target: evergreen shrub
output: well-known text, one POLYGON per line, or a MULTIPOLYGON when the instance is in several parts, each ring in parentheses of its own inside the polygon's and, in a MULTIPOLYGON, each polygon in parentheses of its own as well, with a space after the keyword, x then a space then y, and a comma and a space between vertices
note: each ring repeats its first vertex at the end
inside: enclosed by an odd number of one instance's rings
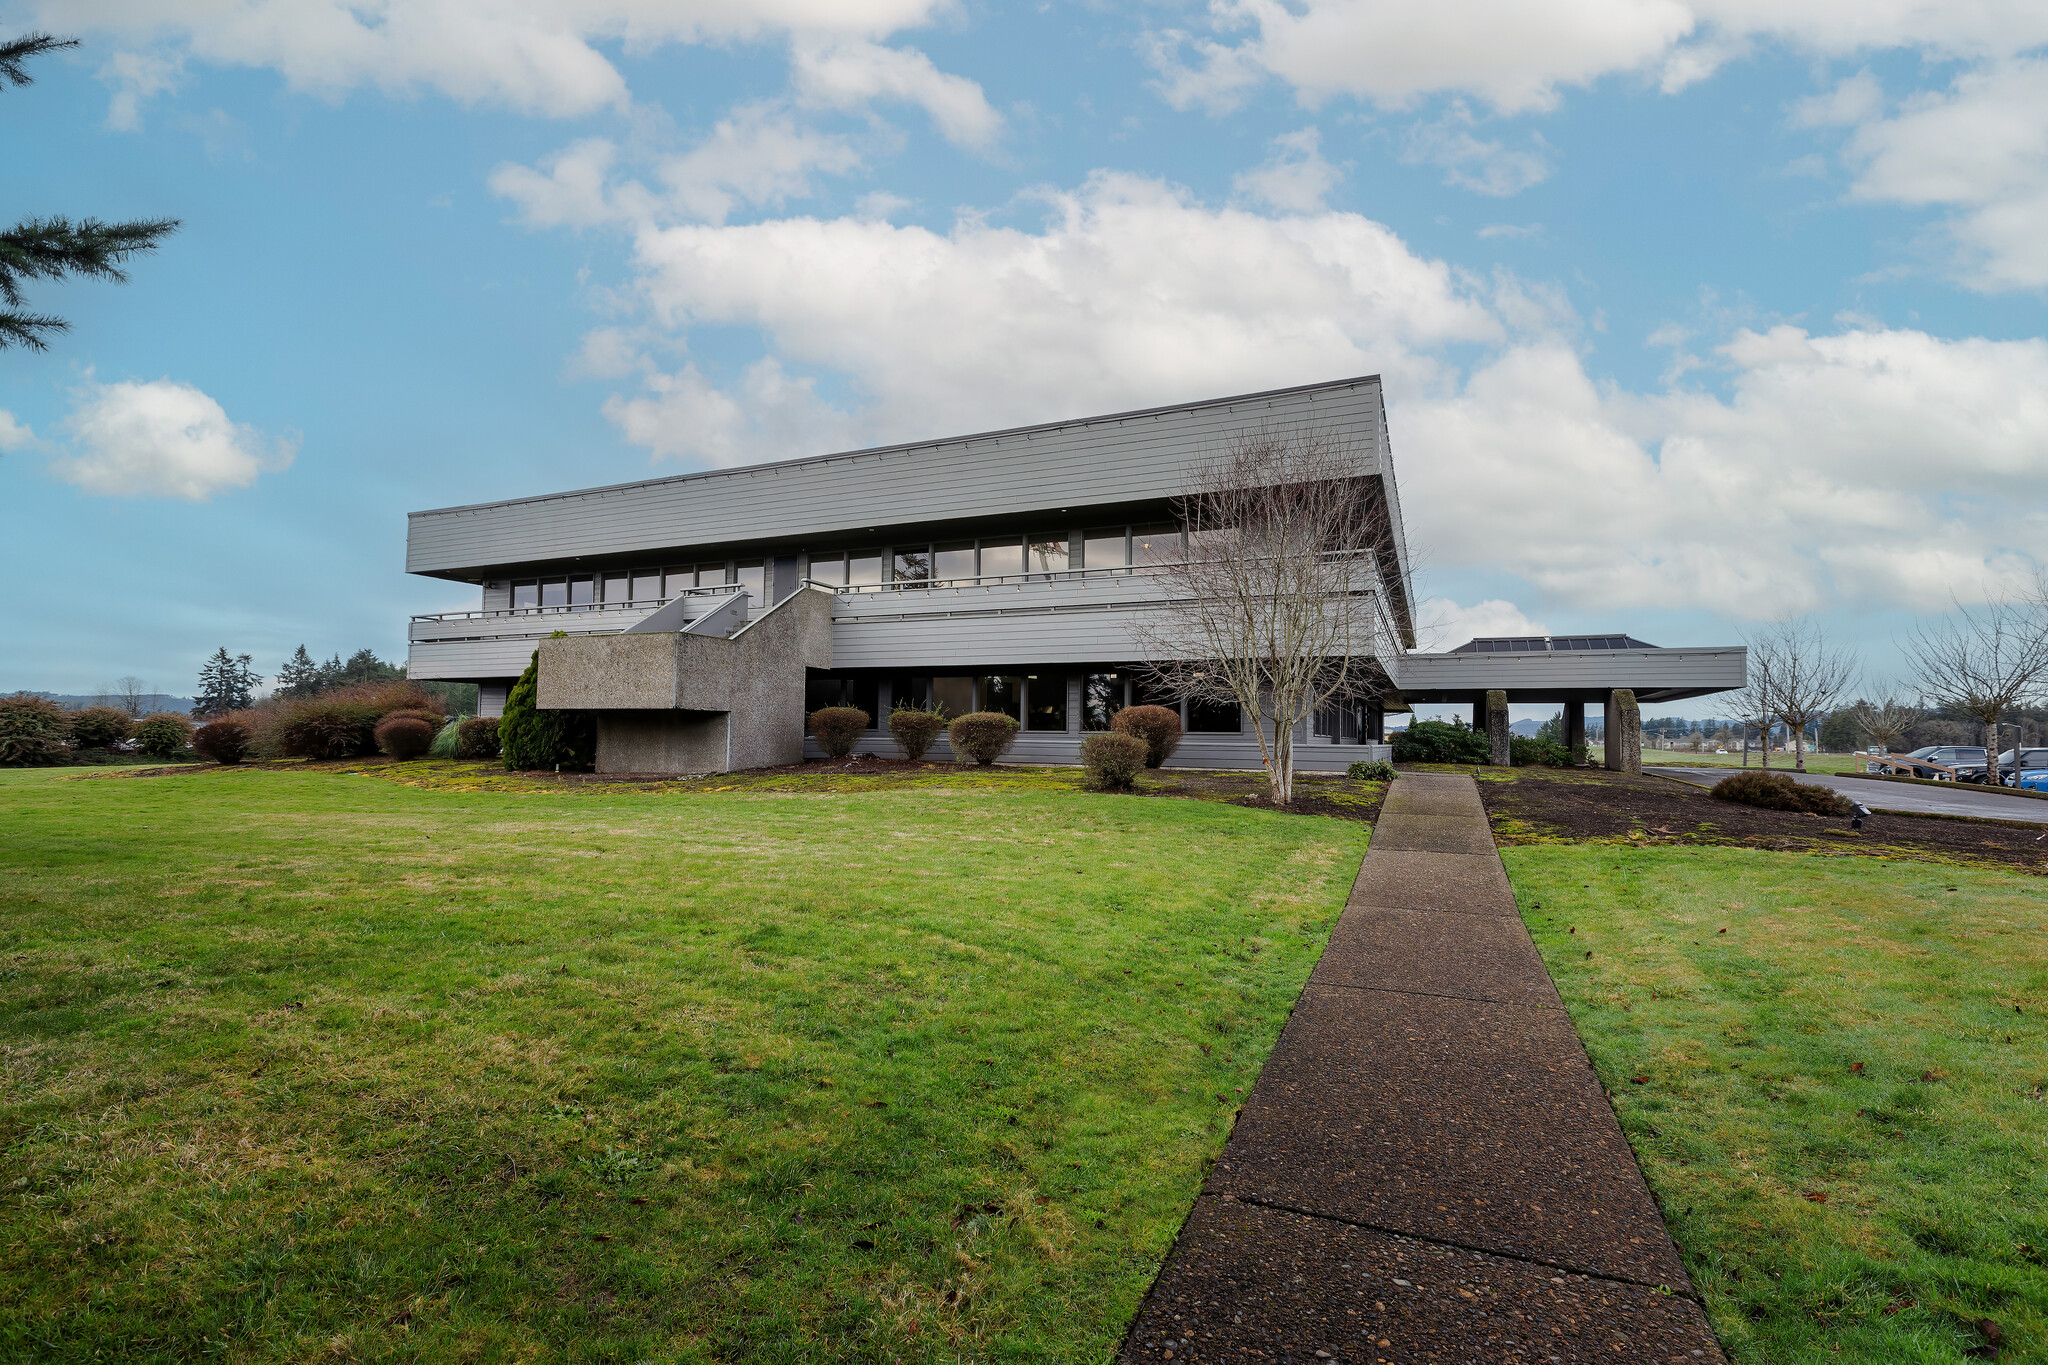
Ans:
POLYGON ((1138 705, 1119 710, 1111 720, 1111 732, 1134 735, 1147 743, 1146 767, 1159 768, 1171 757, 1182 737, 1182 726, 1178 712, 1165 707, 1154 705, 1138 705))
POLYGON ((471 717, 460 722, 454 757, 461 759, 483 759, 499 757, 500 752, 499 719, 471 717))
POLYGON ((1097 791, 1129 791, 1134 788, 1136 775, 1147 766, 1149 747, 1145 739, 1137 735, 1111 731, 1090 734, 1081 745, 1081 759, 1087 775, 1086 786, 1097 791))
POLYGON ((134 723, 126 712, 114 707, 93 706, 70 713, 69 724, 70 737, 74 746, 81 749, 108 749, 129 737, 134 723))
POLYGON ((538 651, 511 690, 498 728, 502 759, 508 771, 538 771, 558 768, 569 771, 586 771, 594 767, 595 743, 595 720, 588 712, 573 710, 545 710, 537 707, 537 677, 538 651))
POLYGON ((251 733, 247 725, 235 720, 223 719, 206 723, 191 735, 189 742, 191 748, 198 754, 224 766, 239 765, 250 753, 253 746, 251 733))
POLYGON ((946 730, 958 761, 974 763, 981 766, 991 765, 1010 747, 1019 730, 1018 720, 1002 713, 982 711, 969 713, 951 721, 946 730))
POLYGON ((1758 771, 1735 774, 1718 782, 1710 793, 1715 799, 1762 808, 1845 817, 1853 814, 1853 803, 1831 789, 1798 782, 1788 775, 1758 771))
POLYGON ((817 709, 808 716, 808 723, 812 734, 831 760, 850 755, 870 725, 871 717, 867 712, 855 707, 835 706, 817 709))
POLYGON ((1510 761, 1513 766, 1539 766, 1570 767, 1570 754, 1564 745, 1540 735, 1535 737, 1511 736, 1510 741, 1510 761))
POLYGON ((0 698, 0 766, 48 766, 67 762, 69 730, 67 712, 55 702, 23 692, 0 698))
POLYGON ((1417 721, 1396 734, 1393 740, 1395 762, 1483 764, 1491 759, 1490 742, 1484 733, 1438 721, 1417 721))
POLYGON ((172 712, 158 712, 142 718, 134 727, 131 737, 141 752, 150 757, 165 760, 172 758, 189 745, 192 732, 191 724, 184 717, 172 712))
POLYGON ((1347 769, 1347 776, 1353 780, 1379 782, 1392 782, 1396 776, 1396 771, 1391 763, 1380 761, 1361 761, 1352 762, 1347 769))
POLYGON ((942 713, 934 709, 900 708, 893 711, 888 722, 890 731, 910 762, 922 761, 932 745, 946 729, 947 721, 942 713))
POLYGON ((374 731, 374 737, 379 749, 393 759, 403 761, 417 758, 425 754, 433 743, 435 731, 431 724, 416 715, 400 713, 388 716, 378 723, 374 731))
POLYGON ((312 759, 341 759, 366 756, 377 752, 376 726, 394 713, 403 713, 438 727, 442 711, 430 696, 414 682, 368 683, 335 689, 309 697, 290 698, 258 708, 254 727, 259 749, 267 748, 279 755, 312 759))

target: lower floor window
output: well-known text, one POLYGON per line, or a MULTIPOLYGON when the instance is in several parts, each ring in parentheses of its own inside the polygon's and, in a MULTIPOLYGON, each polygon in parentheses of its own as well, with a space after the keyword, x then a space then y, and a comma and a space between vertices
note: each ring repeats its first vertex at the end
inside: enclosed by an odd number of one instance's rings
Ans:
POLYGON ((869 717, 869 729, 879 729, 878 680, 871 676, 839 676, 827 674, 813 674, 806 678, 805 714, 828 707, 851 706, 864 711, 869 717))
POLYGON ((1192 733, 1238 733, 1242 729, 1240 708, 1236 703, 1196 699, 1190 699, 1187 708, 1187 730, 1192 733))
POLYGON ((1006 715, 1021 721, 1025 678, 1018 675, 986 675, 979 679, 980 709, 1006 715))
POLYGON ((1084 676, 1082 690, 1082 730, 1087 731, 1101 731, 1109 729, 1112 718, 1125 704, 1126 680, 1123 674, 1118 672, 1090 673, 1084 676))
POLYGON ((1050 731, 1063 732, 1067 729, 1068 691, 1067 678, 1063 675, 1027 675, 1027 696, 1026 729, 1034 731, 1050 731))

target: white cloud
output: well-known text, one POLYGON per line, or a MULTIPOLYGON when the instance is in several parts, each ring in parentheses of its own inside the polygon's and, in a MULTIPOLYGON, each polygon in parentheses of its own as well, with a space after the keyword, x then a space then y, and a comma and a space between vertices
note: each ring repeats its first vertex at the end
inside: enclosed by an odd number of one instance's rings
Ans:
POLYGON ((231 422, 219 403, 192 385, 168 379, 89 385, 63 424, 73 453, 52 463, 52 471, 66 481, 94 493, 124 496, 153 496, 205 501, 218 491, 252 484, 260 473, 288 467, 296 453, 296 440, 270 438, 251 426, 231 422))
POLYGON ((1343 171, 1322 158, 1319 148, 1319 129, 1310 127, 1272 139, 1273 153, 1260 167, 1234 176, 1233 190, 1241 198, 1263 203, 1282 211, 1300 213, 1323 209, 1325 196, 1342 181, 1343 171))
POLYGON ((1803 127, 1850 126, 1869 120, 1881 113, 1885 103, 1882 85, 1866 70, 1841 80, 1831 91, 1796 102, 1792 111, 1792 124, 1803 127))
MULTIPOLYGON (((628 103, 626 82, 597 44, 613 43, 641 52, 667 44, 763 40, 797 33, 816 40, 877 38, 927 22, 946 0, 42 0, 41 23, 68 32, 102 30, 131 45, 113 67, 126 60, 141 72, 149 62, 175 63, 187 55, 214 64, 274 68, 295 88, 335 97, 364 86, 400 95, 432 90, 464 103, 487 103, 550 116, 573 116, 628 103)), ((115 106, 133 111, 132 87, 124 86, 115 106)))
POLYGON ((1355 214, 1328 212, 1272 218, 1233 208, 1210 209, 1159 181, 1100 173, 1077 192, 1046 192, 1050 220, 1036 233, 964 217, 949 233, 864 219, 790 219, 727 227, 678 226, 639 234, 640 293, 658 324, 676 331, 709 323, 757 328, 783 360, 847 376, 872 403, 861 415, 865 434, 910 437, 1375 371, 1400 375, 1405 387, 1434 383, 1441 367, 1427 352, 1448 342, 1497 340, 1504 329, 1444 264, 1417 258, 1386 227, 1355 214))
POLYGON ((1541 135, 1532 135, 1530 147, 1512 148, 1497 140, 1484 140, 1474 135, 1475 120, 1462 101, 1454 101, 1441 119, 1412 126, 1405 135, 1402 159, 1410 164, 1433 164, 1445 170, 1445 183, 1495 197, 1506 197, 1538 183, 1551 171, 1541 135))
POLYGON ((1774 41, 1810 54, 1833 58, 1901 48, 1970 59, 2014 55, 2048 42, 2048 7, 2035 0, 1870 0, 1852 5, 1838 0, 1560 0, 1538 5, 1519 0, 1451 0, 1429 5, 1397 4, 1385 0, 1212 0, 1209 10, 1217 37, 1196 37, 1174 29, 1153 34, 1149 45, 1165 97, 1177 107, 1228 108, 1264 78, 1278 78, 1311 104, 1339 95, 1360 98, 1383 108, 1406 108, 1423 96, 1471 95, 1501 114, 1554 108, 1561 90, 1621 73, 1657 78, 1667 92, 1685 87, 1760 41, 1774 41))
POLYGON ((182 78, 182 61, 176 58, 133 52, 116 52, 97 73, 101 81, 115 87, 107 115, 107 126, 120 131, 136 131, 140 126, 140 106, 156 95, 175 89, 182 78))
POLYGON ((838 450, 857 444, 857 422, 815 395, 813 379, 791 377, 772 356, 749 366, 735 392, 720 390, 690 364, 675 374, 656 372, 647 375, 644 394, 628 399, 614 394, 603 410, 630 442, 647 447, 656 458, 672 458, 720 467, 838 450))
POLYGON ((871 100, 890 99, 922 106, 945 137, 959 146, 984 150, 994 145, 1003 123, 976 82, 939 71, 921 51, 886 47, 874 42, 844 38, 826 42, 800 37, 792 48, 792 77, 800 99, 811 106, 844 110, 864 108, 871 100))
POLYGON ((1478 229, 1476 235, 1483 240, 1525 238, 1541 236, 1544 226, 1540 223, 1531 223, 1526 225, 1504 224, 1491 224, 1478 229))
POLYGON ((11 452, 32 446, 38 442, 35 433, 27 424, 21 422, 10 412, 0 409, 0 452, 11 452))
POLYGON ((1950 206, 1960 211, 1948 226, 1959 251, 1958 270, 1966 282, 1985 290, 2048 287, 2048 59, 2022 59, 1963 72, 1947 92, 1921 94, 1905 100, 1893 117, 1880 117, 1881 103, 1867 103, 1852 110, 1860 121, 1845 154, 1861 170, 1852 192, 1859 199, 1922 206, 1950 206))
POLYGON ((1475 638, 1547 635, 1548 628, 1525 615, 1515 604, 1501 599, 1488 599, 1466 606, 1444 596, 1425 599, 1416 610, 1417 646, 1424 651, 1448 650, 1475 638))

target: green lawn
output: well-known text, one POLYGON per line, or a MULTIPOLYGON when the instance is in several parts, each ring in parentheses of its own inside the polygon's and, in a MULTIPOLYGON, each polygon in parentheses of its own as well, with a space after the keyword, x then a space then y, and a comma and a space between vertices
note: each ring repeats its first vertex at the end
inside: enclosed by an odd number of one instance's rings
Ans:
POLYGON ((1503 850, 1520 904, 1732 1356, 1740 1362, 1961 1362, 2002 1336, 2001 1361, 2048 1360, 2048 904, 2048 879, 1950 865, 1730 849, 1533 845, 1503 850))
POLYGON ((448 791, 334 772, 203 772, 162 778, 0 773, 0 1358, 46 1360, 1102 1360, 1112 1353, 1341 907, 1366 829, 1203 801, 952 787, 861 793, 448 791))

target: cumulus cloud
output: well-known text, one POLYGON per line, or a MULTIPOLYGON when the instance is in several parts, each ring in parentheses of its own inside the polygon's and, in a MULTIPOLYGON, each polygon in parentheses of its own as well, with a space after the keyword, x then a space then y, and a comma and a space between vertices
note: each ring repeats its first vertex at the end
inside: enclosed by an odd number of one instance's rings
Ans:
POLYGON ((1860 170, 1851 194, 1863 200, 1957 209, 1948 226, 1958 250, 1956 270, 1967 283, 1984 290, 2048 287, 2048 60, 2037 58, 2001 62, 1960 74, 1947 91, 1922 93, 1904 100, 1894 114, 1884 117, 1882 97, 1850 97, 1838 121, 1857 123, 1844 154, 1860 170))
POLYGON ((37 439, 32 429, 26 424, 21 422, 10 412, 0 409, 0 452, 11 452, 34 445, 37 439))
POLYGON ((1515 604, 1502 599, 1487 599, 1465 606, 1448 597, 1433 597, 1423 601, 1416 610, 1417 644, 1424 651, 1448 650, 1475 638, 1544 635, 1549 633, 1547 627, 1531 619, 1515 604))
POLYGON ((1445 171, 1445 183, 1495 197, 1508 197, 1544 180, 1551 171, 1542 136, 1532 135, 1528 146, 1517 148, 1500 141, 1481 138, 1474 133, 1476 121, 1462 101, 1454 101, 1442 118, 1410 127, 1404 140, 1402 159, 1410 164, 1434 164, 1445 171))
POLYGON ((849 139, 800 125, 771 101, 738 106, 695 146, 683 153, 654 158, 651 169, 656 186, 614 175, 621 151, 609 138, 582 139, 541 162, 539 168, 507 163, 489 176, 490 189, 518 206, 522 221, 536 227, 620 225, 632 226, 681 219, 721 223, 740 207, 776 206, 814 194, 816 176, 849 174, 862 164, 861 155, 849 139))
POLYGON ((62 424, 73 452, 52 462, 52 471, 64 480, 93 493, 122 496, 156 496, 203 502, 224 489, 249 486, 262 472, 288 467, 296 452, 296 441, 268 437, 252 426, 232 422, 219 403, 194 386, 167 378, 154 381, 93 384, 79 394, 75 408, 62 424))
POLYGON ((721 390, 689 363, 677 373, 651 372, 641 394, 630 398, 614 395, 603 409, 629 441, 648 448, 656 458, 673 458, 715 466, 743 464, 841 449, 858 444, 859 421, 816 396, 814 380, 789 375, 772 356, 750 365, 732 391, 721 390))
POLYGON ((1621 73, 1653 78, 1670 91, 1702 78, 1758 40, 1775 41, 1814 55, 1837 57, 1898 48, 1972 59, 2014 55, 2048 42, 2048 9, 2034 0, 1986 0, 1963 6, 1940 0, 1876 0, 1854 5, 1834 0, 1564 0, 1535 6, 1515 0, 1452 0, 1422 7, 1377 0, 1212 0, 1213 36, 1170 30, 1153 33, 1149 46, 1163 93, 1176 107, 1228 108, 1264 79, 1278 79, 1311 103, 1342 95, 1362 99, 1384 108, 1403 108, 1428 95, 1469 95, 1500 113, 1536 112, 1554 108, 1562 90, 1621 73))
POLYGON ((798 33, 810 40, 869 40, 923 24, 946 0, 41 0, 41 23, 68 32, 98 30, 129 44, 112 69, 123 82, 116 97, 116 118, 144 97, 149 62, 175 63, 187 55, 209 63, 274 68, 295 88, 335 97, 362 86, 402 95, 431 90, 465 103, 486 103, 549 116, 576 116, 629 102, 626 82, 597 44, 618 43, 639 52, 666 44, 773 39, 798 33), (135 76, 122 75, 125 59, 135 76))
POLYGON ((782 360, 846 376, 866 399, 864 430, 878 438, 958 430, 1380 370, 1398 374, 1408 388, 1439 382, 1435 348, 1454 342, 1499 340, 1505 328, 1446 265, 1416 257, 1387 227, 1355 214, 1331 212, 1271 217, 1236 208, 1212 208, 1157 180, 1100 173, 1076 191, 1044 191, 1049 213, 1041 230, 1000 227, 966 216, 946 233, 870 219, 785 219, 735 226, 681 225, 638 234, 639 292, 656 324, 679 331, 706 324, 755 328, 782 360))
POLYGON ((805 36, 792 45, 792 78, 800 99, 812 106, 844 110, 858 109, 877 99, 906 102, 922 107, 948 141, 969 149, 988 149, 999 135, 1003 123, 976 82, 940 71, 917 49, 887 47, 870 41, 842 38, 825 43, 805 36))
POLYGON ((1234 190, 1239 197, 1289 212, 1306 212, 1323 209, 1325 196, 1341 182, 1344 172, 1320 156, 1320 130, 1310 127, 1272 139, 1272 155, 1259 167, 1234 177, 1234 190))

